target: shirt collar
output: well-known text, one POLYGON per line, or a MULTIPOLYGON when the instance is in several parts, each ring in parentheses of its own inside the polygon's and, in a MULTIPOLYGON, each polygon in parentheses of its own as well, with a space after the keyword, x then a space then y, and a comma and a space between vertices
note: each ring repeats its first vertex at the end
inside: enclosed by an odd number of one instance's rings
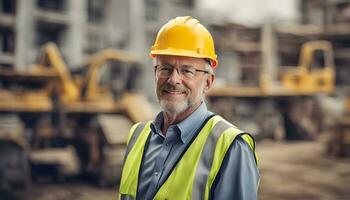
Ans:
POLYGON ((205 103, 203 101, 202 104, 189 116, 185 119, 179 123, 177 125, 181 133, 181 140, 185 143, 191 138, 193 138, 189 136, 192 136, 202 124, 205 119, 207 112, 208 111, 205 103))
MULTIPOLYGON (((204 121, 206 117, 208 111, 205 103, 203 102, 194 112, 182 121, 175 125, 178 129, 180 132, 181 137, 180 137, 183 143, 186 143, 197 130, 202 124, 204 121)), ((153 132, 159 135, 164 138, 164 136, 162 132, 163 116, 162 112, 160 112, 156 117, 154 121, 151 124, 151 128, 153 132)))
POLYGON ((150 126, 152 131, 153 132, 157 134, 163 138, 164 138, 164 136, 162 133, 163 115, 162 112, 160 112, 153 121, 150 126))

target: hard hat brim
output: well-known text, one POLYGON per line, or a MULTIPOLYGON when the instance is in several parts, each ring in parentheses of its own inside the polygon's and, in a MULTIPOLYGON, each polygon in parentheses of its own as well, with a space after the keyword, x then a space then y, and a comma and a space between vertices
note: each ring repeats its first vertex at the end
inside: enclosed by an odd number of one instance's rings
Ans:
POLYGON ((155 58, 158 55, 165 55, 180 56, 198 58, 208 59, 210 60, 210 64, 212 68, 216 68, 218 63, 217 59, 212 57, 206 56, 199 54, 196 53, 192 51, 181 50, 173 49, 169 49, 165 50, 151 50, 150 54, 149 54, 151 58, 155 58))

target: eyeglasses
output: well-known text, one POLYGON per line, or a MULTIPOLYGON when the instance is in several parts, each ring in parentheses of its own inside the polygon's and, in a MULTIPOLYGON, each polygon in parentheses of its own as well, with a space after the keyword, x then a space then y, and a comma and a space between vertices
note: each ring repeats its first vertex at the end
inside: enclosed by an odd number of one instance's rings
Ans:
POLYGON ((181 78, 187 79, 190 80, 194 78, 197 74, 198 72, 202 72, 208 75, 209 71, 197 69, 193 67, 187 66, 182 66, 178 68, 176 68, 170 65, 166 64, 164 65, 155 65, 156 75, 161 78, 166 78, 170 77, 174 70, 174 69, 177 71, 181 78))

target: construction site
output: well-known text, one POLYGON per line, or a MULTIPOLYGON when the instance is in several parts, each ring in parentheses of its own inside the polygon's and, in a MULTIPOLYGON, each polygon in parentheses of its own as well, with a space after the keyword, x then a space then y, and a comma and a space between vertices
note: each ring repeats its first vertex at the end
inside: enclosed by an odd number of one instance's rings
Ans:
POLYGON ((260 180, 258 198, 264 200, 293 199, 328 200, 350 200, 350 4, 350 0, 319 0, 257 1, 221 1, 223 10, 212 10, 209 1, 193 0, 73 0, 0 0, 0 199, 28 200, 95 199, 117 199, 128 132, 133 124, 154 119, 161 110, 154 91, 154 71, 149 52, 160 27, 174 17, 190 15, 200 20, 212 33, 219 62, 215 75, 214 86, 207 92, 206 101, 208 109, 220 115, 255 138, 259 162, 260 180), (250 7, 254 8, 245 21, 229 13, 250 7), (278 16, 278 13, 293 13, 293 17, 278 16), (294 7, 286 6, 287 2, 294 7))

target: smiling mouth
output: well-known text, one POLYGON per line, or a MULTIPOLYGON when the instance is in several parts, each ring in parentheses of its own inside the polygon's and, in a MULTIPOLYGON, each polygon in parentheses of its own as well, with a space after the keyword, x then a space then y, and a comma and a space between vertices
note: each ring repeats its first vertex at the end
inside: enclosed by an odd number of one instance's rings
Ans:
POLYGON ((175 95, 185 94, 185 92, 183 91, 175 91, 167 90, 163 90, 163 92, 168 94, 175 95))

